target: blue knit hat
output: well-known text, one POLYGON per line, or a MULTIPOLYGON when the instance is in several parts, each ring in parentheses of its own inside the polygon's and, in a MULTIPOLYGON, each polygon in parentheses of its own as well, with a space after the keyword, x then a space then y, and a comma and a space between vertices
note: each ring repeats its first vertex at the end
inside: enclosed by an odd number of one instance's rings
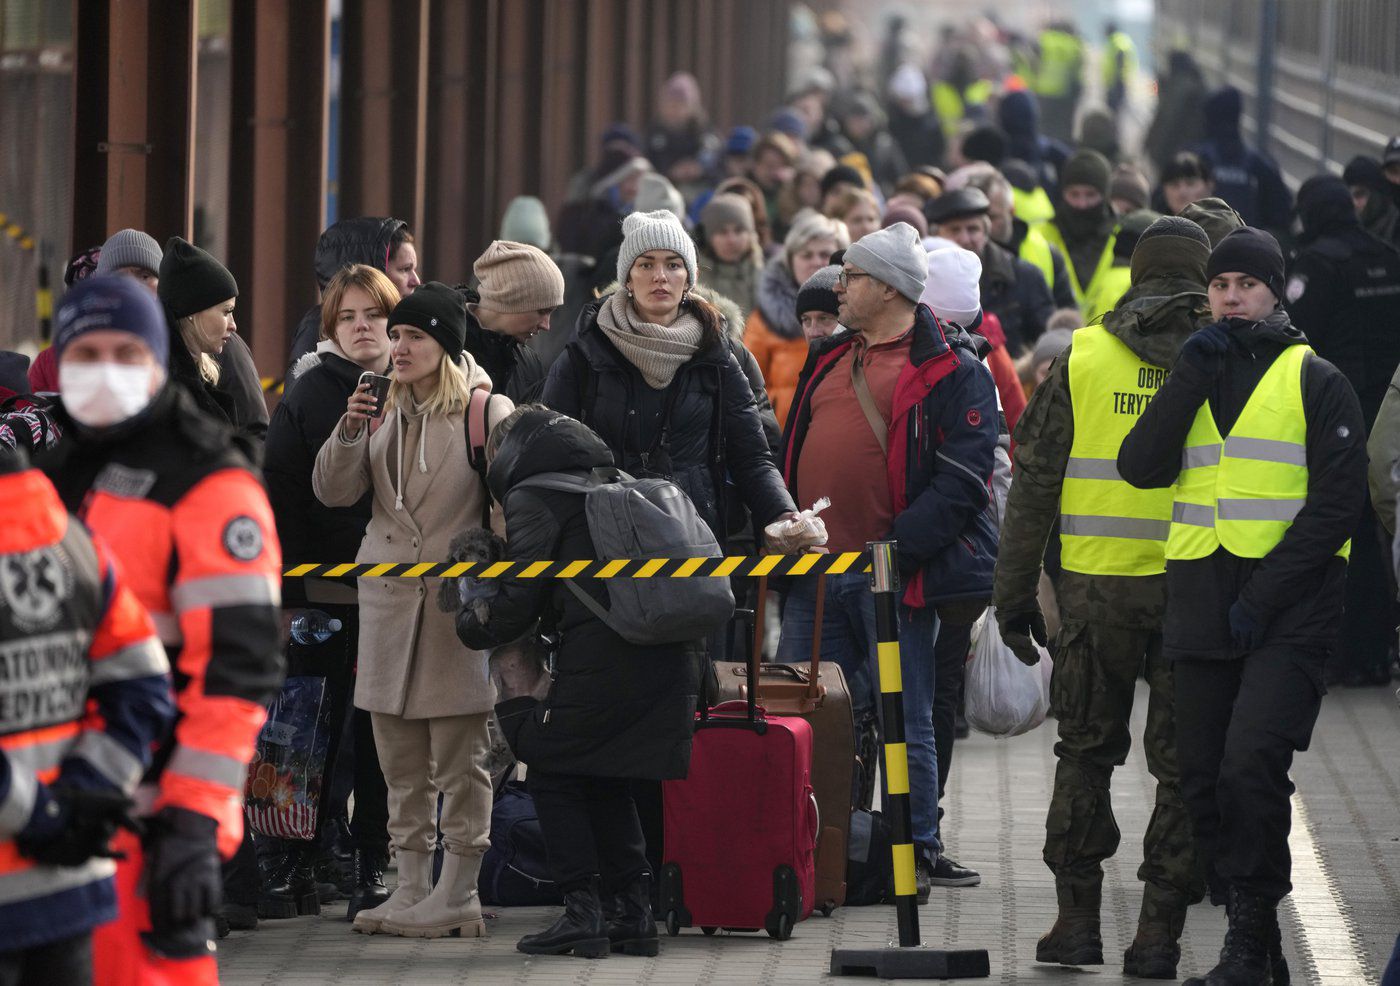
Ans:
POLYGON ((65 294, 59 307, 53 347, 56 360, 61 361, 65 348, 73 341, 87 332, 105 330, 126 332, 137 336, 150 348, 158 365, 166 366, 169 349, 169 332, 166 319, 159 303, 149 288, 132 278, 114 275, 88 277, 78 282, 65 294))

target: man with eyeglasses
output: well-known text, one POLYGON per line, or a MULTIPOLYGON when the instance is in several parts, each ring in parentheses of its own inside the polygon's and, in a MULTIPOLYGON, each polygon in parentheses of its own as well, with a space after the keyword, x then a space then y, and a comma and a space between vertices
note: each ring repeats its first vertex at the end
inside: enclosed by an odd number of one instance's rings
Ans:
MULTIPOLYGON (((804 504, 828 495, 833 503, 823 514, 831 552, 862 550, 868 541, 897 540, 903 587, 899 633, 919 900, 926 903, 931 885, 968 886, 981 878, 942 854, 937 815, 938 770, 932 717, 937 604, 989 596, 997 546, 996 514, 989 495, 999 416, 994 382, 964 331, 940 322, 920 300, 927 275, 927 260, 917 232, 906 223, 898 223, 864 237, 846 251, 835 287, 841 332, 813 343, 783 435, 783 468, 790 491, 804 504)), ((874 606, 864 574, 829 575, 821 636, 823 658, 838 661, 851 684, 857 718, 877 705, 874 606)), ((815 627, 815 581, 797 579, 789 593, 784 613, 780 658, 793 664, 808 659, 815 627)))

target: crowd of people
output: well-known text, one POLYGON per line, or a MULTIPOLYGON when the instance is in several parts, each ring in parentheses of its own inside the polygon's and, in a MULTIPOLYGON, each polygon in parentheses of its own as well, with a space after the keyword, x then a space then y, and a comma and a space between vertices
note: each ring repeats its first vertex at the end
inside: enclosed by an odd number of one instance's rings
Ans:
MULTIPOLYGON (((0 356, 0 483, 15 514, 1 540, 0 652, 8 672, 0 706, 0 982, 217 982, 213 939, 343 898, 355 932, 414 937, 486 934, 479 874, 490 836, 497 753, 523 763, 564 914, 518 946, 525 954, 655 954, 662 782, 686 776, 695 713, 717 697, 712 665, 741 651, 742 632, 639 643, 610 624, 607 581, 281 578, 300 563, 483 560, 575 560, 601 557, 580 483, 663 477, 683 493, 718 552, 862 551, 869 541, 897 542, 902 586, 898 620, 918 899, 981 882, 940 831, 972 635, 988 624, 1027 665, 1052 654, 1056 769, 1044 850, 1059 910, 1034 959, 1069 966, 1102 964, 1103 863, 1119 849, 1109 781, 1126 757, 1137 680, 1150 687, 1144 749, 1158 789, 1138 874, 1145 887, 1125 974, 1175 979, 1187 909, 1204 898, 1227 907, 1229 932, 1208 984, 1287 982, 1276 908, 1290 890, 1288 766, 1308 742, 1327 686, 1388 684, 1395 660, 1393 530, 1400 477, 1400 298, 1400 141, 1294 190, 1240 135, 1241 93, 1208 90, 1189 53, 1172 54, 1141 160, 1122 146, 1117 126, 1137 68, 1131 40, 1110 27, 1103 56, 1105 107, 1083 105, 1084 41, 1062 24, 1028 44, 979 24, 946 34, 930 64, 910 59, 894 23, 872 88, 821 65, 802 74, 764 126, 714 131, 692 75, 667 79, 650 128, 614 123, 553 221, 539 198, 517 198, 470 271, 432 271, 404 221, 371 216, 338 220, 314 244, 317 298, 296 327, 272 414, 236 324, 237 278, 198 245, 124 229, 69 263, 52 345, 33 362, 0 356), (245 825, 245 771, 284 675, 324 678, 329 748, 312 832, 278 838, 245 825), (822 536, 791 520, 825 496, 822 536)), ((856 727, 880 730, 875 608, 864 574, 787 580, 772 660, 802 664, 818 645, 849 683, 856 727)))

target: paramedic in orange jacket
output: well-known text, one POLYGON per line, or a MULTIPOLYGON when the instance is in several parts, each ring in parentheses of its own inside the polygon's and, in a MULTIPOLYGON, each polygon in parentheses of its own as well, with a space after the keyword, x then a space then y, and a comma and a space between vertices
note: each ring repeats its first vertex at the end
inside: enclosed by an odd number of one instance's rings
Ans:
POLYGON ((50 482, 19 452, 0 448, 0 500, 6 504, 6 522, 0 526, 0 982, 84 985, 92 978, 92 929, 117 914, 108 841, 119 824, 128 824, 130 797, 150 761, 152 746, 166 734, 175 714, 168 663, 147 613, 115 570, 108 553, 66 512, 50 482))
MULTIPOLYGON (((97 277, 71 289, 59 310, 56 340, 64 442, 43 463, 67 505, 110 545, 138 597, 150 612, 174 669, 179 715, 173 734, 158 750, 137 796, 137 810, 147 817, 147 836, 117 841, 129 858, 118 866, 119 920, 99 929, 94 942, 98 984, 216 983, 212 917, 221 901, 220 859, 232 856, 241 839, 245 769, 283 673, 279 636, 280 556, 272 513, 260 480, 227 426, 203 415, 183 388, 165 378, 170 330, 153 297, 128 279, 97 277)), ((221 332, 221 298, 210 298, 191 328, 198 332, 221 332)))

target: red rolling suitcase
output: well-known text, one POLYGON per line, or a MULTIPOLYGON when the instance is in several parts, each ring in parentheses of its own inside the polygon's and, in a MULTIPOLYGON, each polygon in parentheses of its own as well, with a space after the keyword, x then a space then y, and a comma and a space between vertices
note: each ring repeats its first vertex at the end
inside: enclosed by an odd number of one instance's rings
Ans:
POLYGON ((758 651, 750 655, 747 700, 721 703, 698 717, 687 779, 663 782, 665 855, 659 881, 660 908, 668 934, 677 935, 682 927, 700 926, 707 935, 720 928, 750 931, 765 930, 774 939, 787 940, 796 924, 810 916, 815 900, 815 849, 819 827, 818 808, 811 781, 812 729, 803 718, 769 716, 755 704, 758 651))

